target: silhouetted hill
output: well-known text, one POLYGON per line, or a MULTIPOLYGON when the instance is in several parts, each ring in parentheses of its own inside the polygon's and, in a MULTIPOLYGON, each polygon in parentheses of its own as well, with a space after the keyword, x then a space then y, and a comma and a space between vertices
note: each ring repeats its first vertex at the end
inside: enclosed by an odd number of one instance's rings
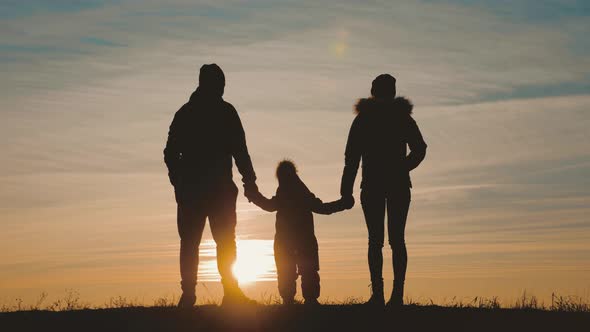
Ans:
POLYGON ((288 308, 277 306, 257 306, 234 308, 224 308, 211 305, 183 311, 173 308, 159 308, 155 307, 62 311, 64 312, 34 311, 4 313, 0 314, 0 330, 5 331, 178 331, 338 331, 483 331, 583 331, 590 328, 590 312, 561 312, 537 310, 455 308, 432 306, 407 306, 400 310, 387 310, 371 311, 361 305, 327 305, 317 308, 308 308, 302 305, 298 305, 288 308))

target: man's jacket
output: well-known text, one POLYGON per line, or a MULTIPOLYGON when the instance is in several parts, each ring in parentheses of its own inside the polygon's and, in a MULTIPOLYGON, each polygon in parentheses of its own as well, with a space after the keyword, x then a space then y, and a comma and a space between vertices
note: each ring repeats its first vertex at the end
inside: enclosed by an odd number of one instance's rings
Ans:
POLYGON ((238 114, 234 107, 220 97, 214 97, 204 93, 198 88, 191 96, 189 101, 177 111, 170 126, 167 143, 164 152, 165 162, 168 168, 170 181, 175 188, 178 200, 179 193, 183 196, 188 194, 192 196, 219 191, 231 186, 235 187, 232 178, 232 157, 234 158, 238 169, 242 175, 244 184, 249 185, 255 183, 256 177, 247 148, 244 131, 238 114))

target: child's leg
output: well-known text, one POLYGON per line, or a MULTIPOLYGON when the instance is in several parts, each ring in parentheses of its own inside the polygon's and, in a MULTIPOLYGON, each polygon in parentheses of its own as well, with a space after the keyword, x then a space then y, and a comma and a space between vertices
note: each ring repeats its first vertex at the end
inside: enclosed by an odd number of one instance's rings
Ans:
POLYGON ((298 262, 299 273, 301 276, 301 284, 303 296, 306 301, 315 302, 320 294, 320 277, 318 272, 319 270, 319 259, 317 241, 313 241, 313 243, 309 243, 298 252, 298 262))
POLYGON ((297 275, 295 258, 292 250, 281 243, 275 240, 274 247, 274 253, 277 272, 277 276, 279 293, 282 298, 284 303, 289 303, 293 302, 296 292, 296 283, 297 275))

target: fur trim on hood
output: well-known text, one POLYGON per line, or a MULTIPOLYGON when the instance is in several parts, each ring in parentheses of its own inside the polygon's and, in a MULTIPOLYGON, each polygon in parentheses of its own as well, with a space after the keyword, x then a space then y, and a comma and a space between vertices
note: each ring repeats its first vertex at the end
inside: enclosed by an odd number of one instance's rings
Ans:
POLYGON ((413 106, 412 102, 408 99, 404 97, 396 97, 393 99, 380 99, 371 97, 369 98, 363 98, 359 99, 355 106, 354 110, 355 114, 358 114, 375 110, 390 110, 396 112, 401 112, 408 115, 412 114, 413 106))

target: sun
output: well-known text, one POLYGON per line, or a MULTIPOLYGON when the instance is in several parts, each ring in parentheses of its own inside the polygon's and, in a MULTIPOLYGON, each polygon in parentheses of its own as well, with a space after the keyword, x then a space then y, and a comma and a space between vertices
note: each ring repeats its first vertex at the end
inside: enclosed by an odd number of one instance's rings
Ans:
POLYGON ((273 240, 249 240, 237 240, 237 259, 232 270, 235 276, 241 284, 259 281, 274 280, 276 279, 276 270, 273 253, 273 240))

